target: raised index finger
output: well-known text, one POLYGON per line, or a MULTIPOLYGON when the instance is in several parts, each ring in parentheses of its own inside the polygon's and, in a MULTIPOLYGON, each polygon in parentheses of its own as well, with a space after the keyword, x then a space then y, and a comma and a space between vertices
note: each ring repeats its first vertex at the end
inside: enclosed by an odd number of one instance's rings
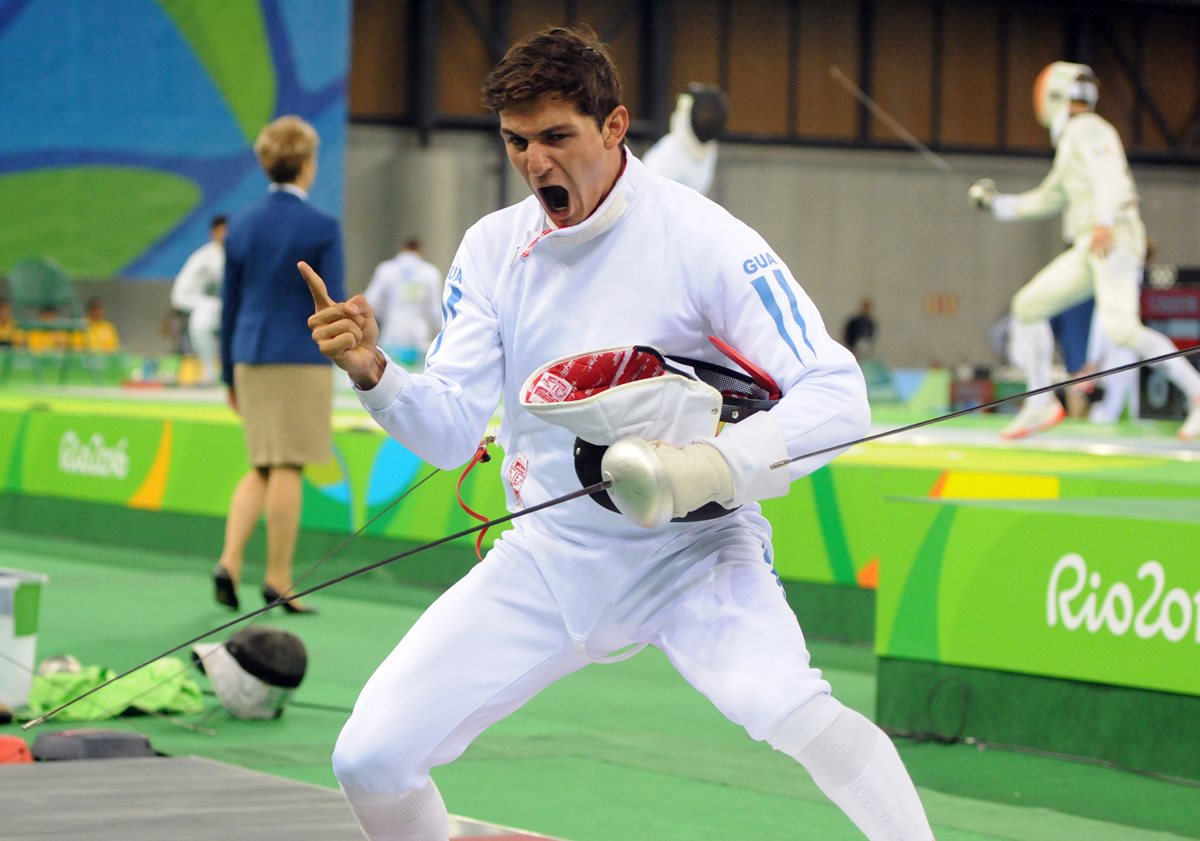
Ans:
POLYGON ((314 310, 319 311, 324 308, 334 306, 335 302, 331 299, 322 278, 304 261, 300 261, 297 265, 301 274, 309 288, 314 304, 314 310))

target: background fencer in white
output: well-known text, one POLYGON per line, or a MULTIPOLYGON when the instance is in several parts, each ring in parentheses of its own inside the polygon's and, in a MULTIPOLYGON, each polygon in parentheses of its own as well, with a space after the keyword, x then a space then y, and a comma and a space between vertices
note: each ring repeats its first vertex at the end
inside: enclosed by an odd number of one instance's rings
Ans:
MULTIPOLYGON (((1033 87, 1036 117, 1049 131, 1056 150, 1051 171, 1037 187, 1020 194, 1000 194, 989 178, 975 183, 968 192, 972 202, 1002 221, 1044 218, 1063 213, 1063 236, 1069 247, 1023 286, 1013 298, 1009 356, 1026 374, 1028 389, 1050 386, 1053 344, 1048 318, 1094 295, 1100 328, 1111 342, 1132 349, 1142 358, 1167 354, 1176 349, 1166 336, 1143 325, 1140 319, 1139 284, 1147 242, 1135 187, 1120 137, 1111 124, 1093 112, 1099 94, 1092 69, 1085 65, 1056 61, 1042 71, 1033 87)), ((1051 392, 1028 398, 1002 436, 1016 438, 1051 427, 1064 417, 1064 409, 1051 392)), ((1178 434, 1187 441, 1200 437, 1200 374, 1182 358, 1164 363, 1169 378, 1187 395, 1192 409, 1178 434)))
POLYGON ((224 279, 225 261, 224 241, 228 226, 226 215, 218 215, 210 221, 210 240, 192 253, 176 277, 170 293, 171 304, 176 310, 188 314, 187 329, 192 348, 202 364, 202 384, 215 384, 217 380, 218 332, 220 328, 222 307, 221 288, 224 279))
POLYGON ((428 348, 441 325, 442 274, 438 268, 423 258, 420 240, 409 239, 397 254, 377 266, 364 293, 380 324, 380 345, 393 357, 406 364, 418 360, 428 348))
POLYGON ((668 132, 647 150, 643 157, 646 167, 657 174, 690 187, 705 195, 709 194, 713 183, 718 155, 718 138, 724 129, 728 107, 725 94, 714 86, 694 83, 677 96, 675 108, 670 117, 668 132))
POLYGON ((572 434, 522 409, 519 390, 529 375, 550 360, 603 348, 645 343, 682 356, 728 364, 705 337, 719 335, 767 371, 782 387, 778 404, 701 442, 669 442, 678 453, 707 446, 718 452, 728 516, 645 529, 583 497, 518 520, 480 563, 427 610, 365 685, 334 751, 334 771, 367 838, 442 841, 447 837, 446 808, 428 772, 458 756, 478 734, 561 676, 651 644, 662 649, 682 675, 753 736, 796 758, 869 839, 928 841, 933 836, 914 788, 890 740, 866 718, 835 701, 819 671, 811 667, 804 637, 773 572, 769 527, 755 500, 785 494, 791 480, 826 463, 831 454, 772 471, 775 460, 851 441, 866 429, 869 416, 861 373, 851 354, 830 338, 816 309, 782 262, 758 234, 694 191, 649 173, 623 144, 629 121, 614 68, 590 29, 548 29, 518 41, 487 79, 484 99, 497 114, 511 162, 534 192, 524 202, 485 217, 466 233, 449 272, 443 303, 445 322, 421 374, 406 373, 377 349, 378 327, 366 300, 331 301, 311 268, 300 265, 318 308, 309 323, 322 352, 349 373, 371 415, 410 450, 435 465, 453 467, 470 458, 496 406, 502 405, 503 474, 510 511, 577 490, 572 434))

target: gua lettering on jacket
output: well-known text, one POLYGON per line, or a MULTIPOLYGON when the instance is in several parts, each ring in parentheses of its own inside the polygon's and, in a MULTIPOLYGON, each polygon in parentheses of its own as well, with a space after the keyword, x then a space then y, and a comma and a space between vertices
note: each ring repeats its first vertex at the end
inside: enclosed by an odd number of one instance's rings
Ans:
POLYGON ((772 252, 765 252, 743 260, 742 267, 744 272, 748 275, 752 275, 769 267, 779 265, 779 261, 772 252))

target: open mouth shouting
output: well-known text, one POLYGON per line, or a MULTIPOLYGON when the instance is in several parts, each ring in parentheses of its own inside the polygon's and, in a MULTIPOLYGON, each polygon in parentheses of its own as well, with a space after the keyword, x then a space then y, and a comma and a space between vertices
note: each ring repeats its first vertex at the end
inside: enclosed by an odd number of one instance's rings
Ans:
POLYGON ((570 197, 566 188, 556 185, 537 188, 537 192, 543 206, 551 220, 560 227, 564 225, 569 217, 570 197))

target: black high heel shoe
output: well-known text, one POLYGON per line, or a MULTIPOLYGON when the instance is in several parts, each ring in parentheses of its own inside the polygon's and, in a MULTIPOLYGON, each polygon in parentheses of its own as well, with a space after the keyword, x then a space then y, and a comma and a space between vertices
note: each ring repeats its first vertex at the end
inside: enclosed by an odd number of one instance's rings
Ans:
POLYGON ((218 603, 229 607, 235 611, 239 609, 239 601, 236 586, 228 572, 224 567, 218 565, 213 573, 213 579, 215 591, 215 598, 218 603))
MULTIPOLYGON (((295 614, 317 614, 319 611, 314 607, 299 604, 291 600, 293 597, 288 597, 288 600, 282 601, 281 606, 285 612, 295 614)), ((264 584, 262 590, 262 594, 265 604, 270 605, 284 598, 279 592, 269 585, 264 584)))

